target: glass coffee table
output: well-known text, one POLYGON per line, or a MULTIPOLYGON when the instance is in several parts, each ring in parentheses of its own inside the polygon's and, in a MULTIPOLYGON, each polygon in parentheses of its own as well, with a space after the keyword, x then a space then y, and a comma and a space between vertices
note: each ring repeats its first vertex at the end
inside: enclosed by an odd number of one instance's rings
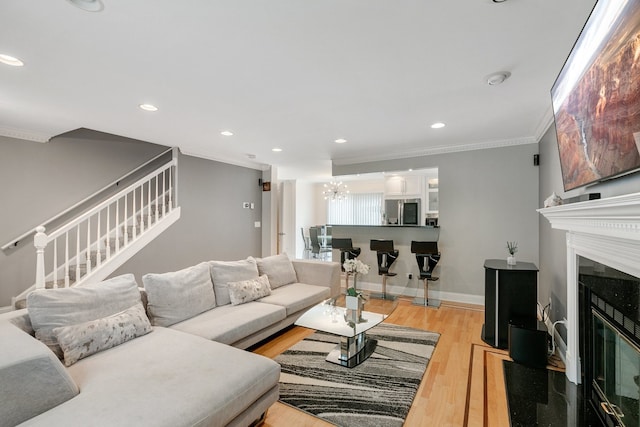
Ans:
POLYGON ((375 351, 377 340, 368 338, 365 332, 384 321, 398 306, 398 299, 383 299, 364 292, 366 300, 361 316, 361 322, 356 324, 348 322, 345 317, 346 307, 345 294, 333 299, 328 299, 310 309, 296 320, 295 325, 336 335, 341 338, 340 344, 328 354, 326 361, 351 368, 357 366, 369 357, 375 351))

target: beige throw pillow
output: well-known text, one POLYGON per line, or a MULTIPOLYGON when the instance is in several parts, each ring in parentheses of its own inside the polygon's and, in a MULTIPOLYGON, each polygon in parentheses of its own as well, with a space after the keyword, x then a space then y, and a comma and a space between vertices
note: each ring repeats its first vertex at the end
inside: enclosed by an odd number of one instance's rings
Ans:
POLYGON ((247 280, 253 280, 259 277, 256 261, 253 257, 249 257, 245 260, 235 261, 210 261, 211 277, 213 281, 217 304, 219 306, 230 304, 231 300, 229 294, 228 283, 247 280))
POLYGON ((66 366, 70 366, 79 360, 101 351, 111 348, 133 339, 151 332, 152 327, 140 302, 131 308, 107 317, 69 326, 54 328, 53 331, 64 354, 64 362, 66 366))
POLYGON ((133 274, 125 274, 105 281, 69 288, 36 290, 28 295, 27 300, 28 313, 37 339, 45 343, 62 360, 63 354, 53 330, 54 328, 72 325, 106 317, 130 308, 141 301, 138 287, 133 274))
POLYGON ((258 279, 235 282, 228 282, 228 288, 232 305, 237 305, 256 300, 271 294, 271 290, 268 277, 265 275, 261 275, 258 279))
POLYGON ((142 277, 143 284, 146 291, 148 300, 147 307, 153 326, 169 326, 190 318, 216 307, 216 300, 209 270, 209 264, 204 262, 197 265, 179 271, 160 274, 147 274, 142 277))
POLYGON ((275 289, 281 286, 297 282, 297 276, 295 270, 291 261, 285 253, 258 259, 257 260, 258 270, 260 275, 265 274, 267 275, 272 289, 275 289))

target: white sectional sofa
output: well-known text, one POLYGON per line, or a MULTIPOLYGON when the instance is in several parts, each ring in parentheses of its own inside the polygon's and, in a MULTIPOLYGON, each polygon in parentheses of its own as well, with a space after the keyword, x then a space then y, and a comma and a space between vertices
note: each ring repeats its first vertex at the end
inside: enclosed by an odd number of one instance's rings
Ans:
POLYGON ((279 365, 270 359, 243 350, 291 324, 309 307, 340 292, 340 264, 305 260, 288 260, 285 255, 271 257, 230 262, 212 261, 171 273, 145 275, 142 281, 146 288, 141 292, 132 275, 120 276, 100 283, 74 288, 36 291, 27 298, 27 309, 0 314, 0 426, 247 426, 259 419, 278 398, 279 365))

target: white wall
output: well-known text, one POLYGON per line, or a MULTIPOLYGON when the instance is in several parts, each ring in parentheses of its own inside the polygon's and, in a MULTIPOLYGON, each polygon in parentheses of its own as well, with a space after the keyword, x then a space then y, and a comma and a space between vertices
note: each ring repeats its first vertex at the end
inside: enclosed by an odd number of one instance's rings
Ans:
POLYGON ((460 294, 462 299, 466 296, 484 296, 484 259, 507 259, 506 241, 517 241, 519 245, 518 260, 538 263, 538 167, 533 165, 533 155, 538 153, 537 143, 500 148, 454 153, 351 165, 333 165, 333 175, 341 175, 389 170, 404 170, 437 167, 439 172, 440 222, 441 227, 439 245, 442 256, 437 272, 441 279, 430 288, 440 291, 460 294))
POLYGON ((301 228, 308 229, 310 226, 315 225, 314 212, 315 206, 314 202, 315 186, 313 183, 307 181, 297 180, 295 183, 295 192, 296 198, 295 211, 296 249, 295 258, 303 258, 304 243, 302 239, 301 228))

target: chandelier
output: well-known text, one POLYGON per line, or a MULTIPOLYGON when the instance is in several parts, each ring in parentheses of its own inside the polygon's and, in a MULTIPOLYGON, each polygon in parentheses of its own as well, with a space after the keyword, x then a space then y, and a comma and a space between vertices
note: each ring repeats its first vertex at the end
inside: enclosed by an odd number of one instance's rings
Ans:
POLYGON ((346 199, 348 193, 347 186, 341 182, 332 181, 329 183, 324 185, 323 195, 325 200, 329 200, 333 201, 346 199))

